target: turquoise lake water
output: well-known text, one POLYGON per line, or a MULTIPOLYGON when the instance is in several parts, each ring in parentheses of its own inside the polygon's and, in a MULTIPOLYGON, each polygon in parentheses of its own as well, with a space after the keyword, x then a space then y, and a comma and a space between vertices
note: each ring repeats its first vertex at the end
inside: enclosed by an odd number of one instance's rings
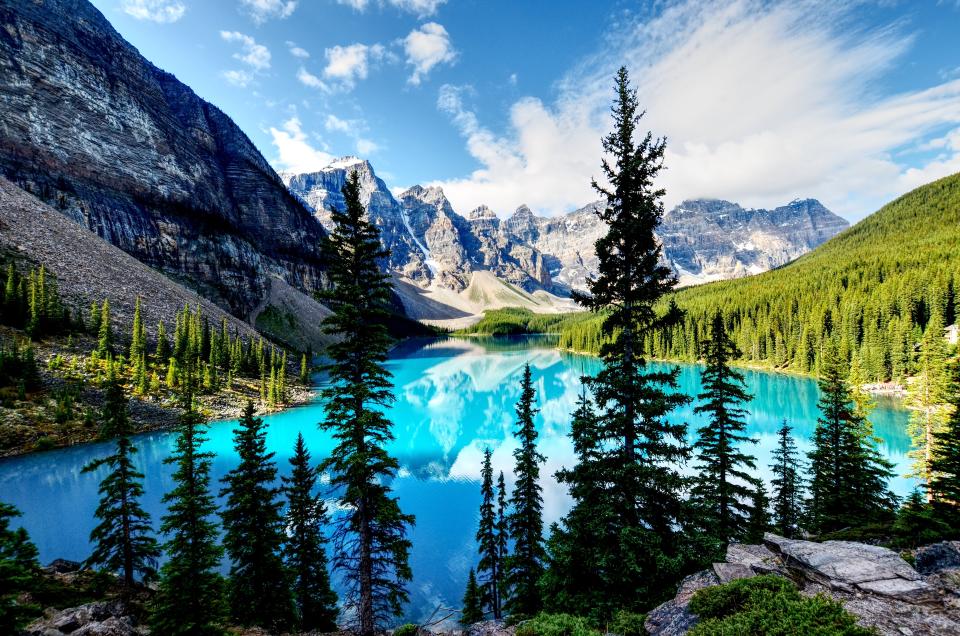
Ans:
MULTIPOLYGON (((398 458, 402 469, 392 485, 404 511, 416 515, 411 562, 414 573, 406 619, 422 620, 439 605, 458 608, 469 568, 476 563, 475 527, 479 502, 479 472, 483 449, 493 448, 494 471, 503 470, 511 487, 514 405, 519 396, 518 382, 525 362, 531 364, 539 409, 540 450, 548 459, 542 471, 546 522, 551 523, 563 515, 570 505, 569 496, 552 478, 554 471, 573 462, 572 446, 568 438, 569 418, 580 390, 580 375, 594 373, 601 363, 595 358, 558 352, 549 338, 457 339, 407 341, 393 351, 389 365, 394 377, 396 402, 390 411, 397 439, 389 450, 398 458)), ((110 449, 108 445, 92 444, 0 460, 0 500, 16 505, 25 514, 21 520, 38 546, 43 563, 58 557, 82 561, 89 553, 88 535, 93 525, 100 474, 81 474, 81 466, 110 449)), ((749 407, 748 434, 759 441, 752 446, 761 473, 766 477, 776 431, 785 417, 794 428, 801 451, 808 450, 817 415, 818 388, 812 379, 757 371, 745 371, 748 389, 755 396, 749 407)), ((275 452, 282 473, 286 474, 297 433, 302 431, 315 461, 329 453, 332 440, 315 426, 323 415, 319 403, 267 416, 269 449, 275 452)), ((136 461, 146 476, 144 504, 156 523, 163 512, 160 496, 172 487, 172 467, 161 464, 173 448, 173 433, 161 432, 138 436, 136 461)), ((895 463, 898 476, 907 473, 909 441, 906 431, 908 414, 897 401, 882 398, 872 418, 885 455, 895 463)), ((208 449, 216 453, 211 471, 217 481, 238 461, 232 449, 232 422, 217 422, 210 426, 208 449)), ((679 364, 681 390, 692 396, 700 391, 699 366, 679 364)), ((692 434, 702 422, 690 405, 674 415, 688 423, 692 434)), ((913 481, 897 476, 890 485, 899 496, 908 494, 913 481)))

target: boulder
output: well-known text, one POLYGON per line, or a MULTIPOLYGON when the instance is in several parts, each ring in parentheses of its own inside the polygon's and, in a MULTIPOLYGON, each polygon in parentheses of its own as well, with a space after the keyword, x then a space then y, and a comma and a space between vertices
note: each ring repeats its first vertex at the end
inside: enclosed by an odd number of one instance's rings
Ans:
POLYGON ((467 636, 515 636, 515 626, 507 626, 505 622, 501 620, 488 620, 470 625, 465 631, 467 636))
POLYGON ((149 633, 144 627, 138 626, 135 619, 128 614, 127 606, 122 601, 101 601, 57 611, 52 611, 44 618, 36 621, 25 629, 26 636, 60 636, 66 634, 73 636, 142 636, 149 633))
POLYGON ((960 541, 946 541, 918 548, 915 553, 915 567, 918 572, 925 575, 939 573, 947 569, 960 568, 960 541))
POLYGON ((720 580, 713 570, 703 570, 687 577, 682 581, 675 598, 662 604, 647 614, 645 625, 647 632, 652 636, 680 636, 687 633, 696 623, 697 619, 688 609, 689 602, 695 593, 699 590, 719 584, 720 580))

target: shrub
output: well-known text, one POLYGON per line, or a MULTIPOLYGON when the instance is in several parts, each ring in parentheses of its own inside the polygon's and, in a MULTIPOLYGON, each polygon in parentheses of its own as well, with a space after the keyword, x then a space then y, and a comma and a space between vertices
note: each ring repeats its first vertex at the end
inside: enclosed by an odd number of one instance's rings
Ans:
POLYGON ((419 632, 419 626, 411 623, 407 623, 395 628, 393 632, 393 636, 416 636, 419 632))
POLYGON ((856 625, 856 617, 846 611, 840 604, 825 596, 803 597, 792 583, 780 577, 770 575, 738 580, 698 591, 690 601, 690 611, 698 615, 701 621, 689 632, 689 636, 725 636, 731 634, 745 635, 786 636, 796 634, 817 634, 821 636, 870 636, 877 632, 856 625))
POLYGON ((45 451, 50 450, 56 447, 56 442, 51 438, 47 436, 43 436, 36 440, 34 447, 35 451, 45 451))
POLYGON ((516 636, 600 636, 600 631, 593 626, 588 619, 563 613, 555 614, 542 613, 531 619, 524 622, 517 627, 516 636))
POLYGON ((622 610, 617 612, 608 626, 608 632, 621 636, 643 636, 647 633, 645 627, 646 614, 636 613, 622 610))

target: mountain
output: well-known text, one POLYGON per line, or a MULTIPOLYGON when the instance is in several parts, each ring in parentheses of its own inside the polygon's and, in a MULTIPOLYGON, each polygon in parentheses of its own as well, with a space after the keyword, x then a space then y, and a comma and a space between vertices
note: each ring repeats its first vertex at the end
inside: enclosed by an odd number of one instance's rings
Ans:
MULTIPOLYGON (((359 173, 363 195, 362 199, 392 253, 389 266, 398 275, 425 288, 462 292, 470 286, 474 272, 487 272, 529 294, 539 291, 565 296, 572 290, 585 290, 587 279, 596 273, 595 241, 607 231, 597 214, 598 201, 567 214, 550 218, 539 216, 523 204, 504 220, 484 205, 463 216, 456 212, 440 188, 415 186, 394 197, 368 161, 348 156, 315 173, 283 176, 290 190, 317 214, 322 223, 329 224, 330 211, 344 205, 339 190, 352 169, 359 173)), ((814 200, 796 201, 773 210, 747 209, 731 202, 712 200, 687 201, 665 214, 659 235, 664 247, 664 257, 677 273, 682 285, 744 276, 781 266, 846 228, 848 223, 814 200)))
POLYGON ((288 190, 246 135, 219 109, 198 97, 191 89, 145 59, 113 29, 105 17, 86 0, 4 0, 0 5, 0 145, 0 174, 140 261, 189 286, 242 319, 252 321, 279 292, 271 291, 275 284, 310 305, 309 293, 322 287, 325 278, 319 239, 325 234, 320 223, 288 190))
MULTIPOLYGON (((957 291, 960 286, 960 172, 921 187, 901 197, 789 264, 758 275, 678 290, 669 297, 685 312, 684 322, 659 337, 651 338, 654 357, 694 360, 700 356, 699 343, 709 335, 710 322, 718 309, 724 314, 730 334, 741 349, 743 362, 804 373, 817 372, 821 353, 832 340, 847 359, 858 361, 867 382, 902 381, 916 371, 916 352, 924 332, 932 324, 946 327, 957 322, 960 309, 957 291)), ((567 326, 561 336, 561 346, 582 350, 595 350, 599 342, 599 323, 591 317, 579 324, 567 326)))

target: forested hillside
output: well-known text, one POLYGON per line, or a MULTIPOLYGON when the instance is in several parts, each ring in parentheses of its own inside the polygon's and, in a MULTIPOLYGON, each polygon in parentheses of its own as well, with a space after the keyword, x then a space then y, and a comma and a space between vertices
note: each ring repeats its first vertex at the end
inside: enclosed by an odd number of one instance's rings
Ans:
MULTIPOLYGON (((701 358, 701 343, 706 339, 713 314, 719 308, 745 362, 806 373, 817 371, 825 342, 835 337, 842 356, 851 359, 858 355, 868 381, 897 380, 911 374, 916 346, 930 322, 941 328, 956 322, 957 307, 956 288, 960 278, 960 173, 918 188, 896 200, 833 239, 787 266, 757 276, 681 289, 662 302, 675 301, 686 313, 682 324, 647 337, 648 351, 655 357, 691 360, 701 358)), ((560 347, 594 352, 600 347, 599 318, 589 317, 576 324, 567 324, 561 334, 560 347)))

